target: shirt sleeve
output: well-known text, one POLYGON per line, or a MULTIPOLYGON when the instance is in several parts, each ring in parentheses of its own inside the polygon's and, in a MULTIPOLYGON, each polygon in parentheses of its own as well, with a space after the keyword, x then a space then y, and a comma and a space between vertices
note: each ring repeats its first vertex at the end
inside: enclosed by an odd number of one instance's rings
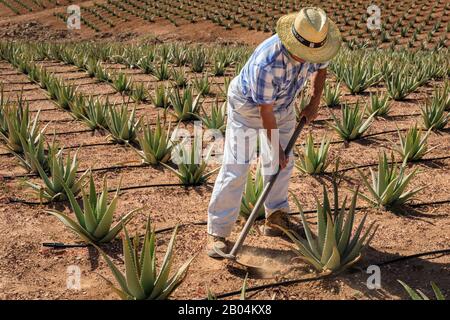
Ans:
POLYGON ((255 65, 252 73, 249 78, 249 85, 251 93, 252 99, 256 104, 273 104, 276 100, 276 87, 274 81, 274 76, 272 71, 271 73, 271 68, 266 67, 262 67, 255 65))

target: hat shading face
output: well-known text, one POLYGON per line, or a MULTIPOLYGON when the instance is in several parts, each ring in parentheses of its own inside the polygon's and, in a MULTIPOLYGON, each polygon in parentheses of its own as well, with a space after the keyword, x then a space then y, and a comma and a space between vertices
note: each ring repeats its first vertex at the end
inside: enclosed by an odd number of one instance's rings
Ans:
POLYGON ((308 62, 319 63, 325 62, 333 58, 339 50, 341 45, 341 35, 335 23, 328 18, 322 9, 313 7, 302 8, 299 13, 290 14, 282 17, 278 21, 276 30, 283 44, 291 54, 308 62))

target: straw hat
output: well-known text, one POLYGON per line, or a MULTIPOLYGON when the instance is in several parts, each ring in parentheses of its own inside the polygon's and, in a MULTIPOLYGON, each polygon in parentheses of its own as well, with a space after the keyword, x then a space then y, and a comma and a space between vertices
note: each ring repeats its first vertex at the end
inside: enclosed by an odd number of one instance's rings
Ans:
POLYGON ((288 51, 293 55, 312 63, 320 63, 325 62, 333 58, 337 53, 341 45, 341 35, 335 23, 328 18, 322 9, 314 7, 304 7, 299 13, 295 13, 283 16, 278 21, 276 30, 281 41, 288 51))

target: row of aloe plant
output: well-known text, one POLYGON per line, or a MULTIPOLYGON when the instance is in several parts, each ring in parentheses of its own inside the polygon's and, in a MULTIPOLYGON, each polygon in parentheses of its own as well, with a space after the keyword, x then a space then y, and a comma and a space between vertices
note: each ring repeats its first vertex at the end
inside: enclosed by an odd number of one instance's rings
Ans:
POLYGON ((174 250, 177 228, 175 228, 159 270, 157 266, 156 249, 156 231, 151 228, 149 216, 142 245, 138 233, 132 240, 129 235, 126 226, 142 208, 132 210, 125 214, 113 225, 114 218, 116 214, 119 198, 120 186, 116 189, 115 196, 108 202, 109 194, 107 182, 105 177, 101 193, 98 192, 91 173, 87 193, 82 187, 82 204, 80 205, 76 199, 76 192, 62 179, 58 179, 66 193, 72 209, 77 220, 72 219, 68 214, 54 210, 46 211, 60 220, 66 227, 77 235, 83 241, 94 246, 101 253, 118 285, 118 287, 108 278, 101 276, 110 287, 120 298, 129 300, 168 299, 183 281, 187 273, 194 256, 187 260, 175 273, 171 272, 173 260, 175 256, 174 250), (123 242, 123 253, 125 269, 124 275, 101 247, 115 240, 122 230, 124 231, 123 242))
POLYGON ((44 139, 43 132, 38 131, 38 122, 39 112, 31 123, 28 106, 24 107, 24 101, 19 97, 19 107, 10 110, 9 101, 5 100, 2 90, 0 110, 1 119, 6 118, 1 133, 9 148, 16 154, 22 153, 26 154, 28 148, 24 143, 24 136, 29 140, 38 134, 40 140, 38 146, 39 152, 28 160, 30 167, 34 168, 43 180, 43 185, 29 181, 25 182, 38 193, 40 197, 50 201, 68 199, 77 220, 64 213, 53 209, 46 212, 53 215, 84 241, 91 244, 97 248, 106 261, 121 289, 116 288, 110 280, 105 278, 112 290, 124 299, 167 299, 183 281, 194 256, 187 261, 178 271, 171 275, 172 262, 175 255, 173 250, 176 233, 176 228, 169 243, 165 257, 159 272, 156 263, 156 252, 155 231, 151 230, 149 218, 140 257, 136 254, 139 248, 139 235, 131 241, 126 230, 126 225, 140 209, 133 210, 123 216, 114 226, 112 225, 119 198, 120 185, 117 189, 113 200, 108 205, 108 186, 105 178, 102 191, 98 194, 92 174, 90 174, 89 186, 87 194, 83 188, 83 181, 89 173, 88 169, 77 179, 78 165, 77 154, 72 158, 69 154, 65 156, 63 149, 58 149, 54 143, 45 153, 42 147, 44 139), (123 243, 125 262, 125 275, 123 275, 108 256, 99 246, 114 240, 122 229, 125 233, 123 243), (82 206, 77 202, 76 196, 82 192, 82 206), (131 271, 139 270, 137 276, 131 271), (134 257, 129 254, 135 252, 134 257))
MULTIPOLYGON (((68 199, 76 217, 76 221, 66 214, 55 210, 47 210, 83 240, 93 245, 98 249, 110 268, 112 273, 119 285, 120 289, 116 288, 110 280, 105 278, 112 290, 124 299, 167 299, 183 281, 186 275, 190 264, 195 256, 189 259, 178 271, 171 275, 172 262, 175 255, 173 250, 175 244, 176 228, 169 243, 166 254, 159 271, 156 262, 156 232, 151 229, 149 217, 140 256, 138 253, 140 236, 136 236, 131 242, 125 226, 141 208, 133 210, 126 214, 113 227, 112 224, 119 197, 120 187, 118 187, 112 200, 108 205, 108 186, 105 178, 102 191, 98 194, 92 174, 90 174, 89 186, 87 194, 83 188, 83 181, 88 174, 88 170, 77 179, 78 165, 77 154, 72 158, 69 153, 65 158, 63 149, 59 149, 53 145, 48 151, 46 162, 42 164, 41 157, 32 157, 30 165, 34 167, 44 181, 44 186, 26 181, 41 197, 50 200, 63 200, 68 199), (121 230, 124 230, 123 245, 123 253, 125 260, 125 275, 123 275, 108 256, 98 245, 108 243, 115 239, 121 230), (77 202, 76 196, 82 192, 82 206, 77 202)), ((9 146, 16 154, 27 151, 23 145, 24 137, 33 137, 37 131, 40 137, 44 137, 42 132, 38 131, 38 114, 31 123, 28 106, 24 107, 23 99, 19 98, 19 106, 12 110, 8 109, 10 102, 4 98, 3 89, 0 98, 0 114, 2 138, 9 142, 9 146)))
MULTIPOLYGON (((190 48, 173 45, 166 47, 161 45, 161 50, 151 49, 145 46, 121 48, 114 46, 108 47, 104 45, 100 47, 96 46, 92 47, 86 44, 72 46, 48 45, 37 46, 34 50, 39 51, 41 58, 57 59, 76 66, 81 69, 86 70, 90 76, 96 76, 99 80, 110 82, 120 92, 131 92, 131 95, 139 98, 144 89, 138 84, 135 88, 131 81, 123 72, 113 75, 102 66, 102 62, 122 63, 131 68, 140 68, 143 72, 153 75, 159 81, 171 80, 179 87, 185 87, 188 82, 184 68, 188 60, 192 58, 192 71, 197 72, 203 72, 204 76, 195 78, 193 83, 200 94, 208 94, 210 85, 208 74, 204 72, 208 52, 198 47, 190 48), (182 68, 169 68, 169 63, 182 68)), ((240 62, 242 57, 234 51, 212 50, 214 58, 214 67, 211 73, 215 76, 223 76, 226 68, 230 66, 238 58, 240 62)))
MULTIPOLYGON (((99 128, 106 129, 110 132, 110 136, 115 142, 128 144, 139 148, 138 153, 145 163, 166 162, 170 159, 166 156, 171 154, 172 143, 166 140, 169 135, 169 130, 163 128, 158 120, 153 133, 154 138, 149 140, 149 125, 143 131, 143 138, 138 139, 142 119, 136 120, 135 109, 129 112, 125 103, 119 108, 109 104, 108 100, 102 104, 99 99, 93 100, 92 98, 86 99, 76 93, 72 87, 66 86, 52 75, 30 63, 26 65, 29 70, 36 70, 34 80, 39 83, 45 79, 45 88, 58 105, 70 112, 77 118, 81 119, 92 128, 99 128), (151 159, 155 155, 162 154, 161 159, 151 159), (158 148, 164 145, 164 150, 158 148), (64 92, 59 96, 57 92, 64 92), (52 85, 57 82, 57 86, 52 85), (65 98, 57 98, 61 96, 65 98)), ((191 152, 182 147, 180 152, 184 154, 185 162, 178 164, 178 170, 172 169, 185 185, 197 185, 205 182, 211 174, 206 172, 206 159, 199 164, 194 163, 185 155, 191 152)), ((51 200, 56 200, 64 198, 64 192, 56 182, 58 189, 53 193, 54 185, 50 177, 42 177, 48 186, 45 191, 40 192, 41 197, 51 200)), ((208 121, 212 127, 217 123, 223 130, 224 116, 224 108, 220 108, 220 112, 215 112, 211 119, 205 114, 204 121, 208 121)), ((35 185, 35 190, 39 187, 35 185)))
POLYGON ((331 63, 330 68, 337 78, 344 83, 352 94, 357 94, 363 92, 368 88, 376 85, 381 81, 385 82, 390 97, 395 100, 403 100, 412 92, 432 79, 441 79, 448 76, 448 68, 449 62, 445 56, 445 52, 437 52, 434 54, 411 53, 406 51, 394 52, 379 50, 341 50, 337 57, 331 63))
MULTIPOLYGON (((127 256, 127 252, 137 252, 139 245, 138 236, 131 241, 125 228, 124 253, 126 268, 126 275, 122 274, 103 251, 101 252, 111 269, 121 289, 116 288, 112 282, 106 279, 116 293, 124 299, 163 299, 168 297, 182 281, 192 260, 188 260, 174 276, 169 278, 169 269, 166 276, 162 276, 170 262, 163 262, 163 269, 157 277, 156 272, 156 267, 150 268, 143 268, 144 255, 155 256, 155 250, 145 251, 148 234, 146 234, 141 254, 140 264, 138 263, 139 257, 133 260, 131 255, 127 256), (136 276, 130 276, 129 269, 143 270, 136 276), (144 279, 147 274, 151 274, 152 280, 144 279)), ((313 238, 309 229, 310 238, 307 249, 312 249, 318 246, 319 250, 317 254, 305 253, 305 246, 299 246, 300 237, 289 231, 285 231, 293 240, 301 257, 321 272, 336 272, 344 269, 357 261, 360 257, 363 249, 367 246, 375 231, 370 235, 371 225, 364 235, 360 236, 361 229, 364 224, 365 218, 361 222, 354 237, 345 242, 344 231, 352 227, 352 220, 351 213, 354 208, 350 207, 346 223, 338 232, 334 241, 330 240, 331 230, 336 230, 336 224, 344 222, 344 214, 334 221, 328 220, 324 222, 322 218, 318 218, 319 229, 322 221, 322 233, 318 232, 317 239, 313 238), (344 249, 340 250, 341 242, 344 249), (320 242, 324 246, 320 249, 320 242), (323 230, 327 230, 324 236, 323 230)), ((95 239, 90 238, 89 241, 107 242, 118 229, 119 225, 110 230, 104 226, 104 217, 100 215, 95 219, 93 208, 99 208, 99 206, 88 202, 96 199, 90 196, 88 201, 87 196, 83 194, 83 203, 87 211, 84 216, 84 230, 98 235, 95 239), (101 230, 110 231, 105 233, 101 230)), ((74 231, 78 231, 66 218, 53 212, 57 216, 66 223, 72 225, 74 231)), ((77 210, 73 196, 71 202, 75 212, 80 211, 80 206, 77 210)), ((115 198, 105 212, 110 212, 110 208, 114 206, 115 198)), ((95 188, 92 188, 93 183, 91 178, 91 194, 95 194, 95 188)), ((172 239, 168 251, 172 251, 172 239)), ((73 191, 65 188, 68 195, 73 191)), ((302 216, 303 224, 307 220, 302 216)), ((322 210, 319 205, 318 214, 322 210)), ((83 220, 79 219, 80 226, 83 220)), ((103 193, 101 199, 105 199, 103 193)), ((324 210, 326 208, 324 199, 324 210)))

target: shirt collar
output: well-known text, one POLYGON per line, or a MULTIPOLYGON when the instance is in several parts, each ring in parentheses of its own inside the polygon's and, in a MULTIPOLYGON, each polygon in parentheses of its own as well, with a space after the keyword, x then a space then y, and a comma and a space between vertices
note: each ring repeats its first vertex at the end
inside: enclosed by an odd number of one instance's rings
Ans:
POLYGON ((283 44, 281 44, 281 50, 284 55, 285 56, 286 56, 289 61, 293 64, 297 66, 301 65, 305 63, 306 63, 306 61, 304 62, 303 63, 296 60, 295 60, 283 44))

